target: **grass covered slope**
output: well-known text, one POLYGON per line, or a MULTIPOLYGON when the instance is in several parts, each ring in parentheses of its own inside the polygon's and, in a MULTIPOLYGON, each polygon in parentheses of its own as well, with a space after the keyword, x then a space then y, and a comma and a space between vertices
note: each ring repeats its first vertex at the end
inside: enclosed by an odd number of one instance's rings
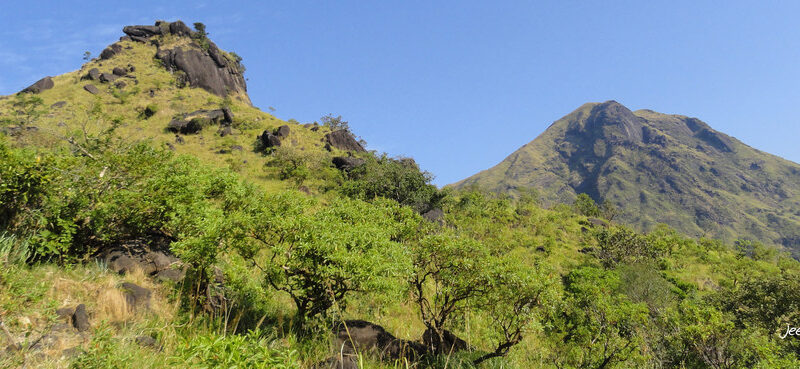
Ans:
POLYGON ((695 118, 657 113, 649 110, 630 111, 619 103, 612 102, 586 104, 552 124, 544 133, 512 154, 496 166, 454 184, 455 189, 475 186, 496 192, 515 193, 521 189, 535 188, 548 203, 571 203, 578 193, 587 193, 598 202, 609 202, 621 210, 620 219, 642 230, 652 229, 658 223, 666 223, 689 235, 713 237, 731 241, 742 238, 784 246, 796 252, 800 249, 800 165, 754 149, 731 137, 716 131, 695 118))

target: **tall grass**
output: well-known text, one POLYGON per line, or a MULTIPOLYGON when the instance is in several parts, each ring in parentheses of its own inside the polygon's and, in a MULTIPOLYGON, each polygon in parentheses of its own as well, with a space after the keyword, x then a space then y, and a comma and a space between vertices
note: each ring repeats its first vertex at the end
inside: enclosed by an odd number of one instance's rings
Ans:
POLYGON ((0 235, 0 264, 4 265, 15 264, 21 264, 25 262, 30 255, 30 250, 28 241, 19 239, 17 236, 8 234, 4 232, 0 235))

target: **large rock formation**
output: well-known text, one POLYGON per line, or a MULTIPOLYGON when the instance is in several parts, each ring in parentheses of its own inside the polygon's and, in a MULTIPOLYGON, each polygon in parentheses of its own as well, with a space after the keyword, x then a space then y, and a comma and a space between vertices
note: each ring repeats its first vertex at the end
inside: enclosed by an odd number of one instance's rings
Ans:
MULTIPOLYGON (((178 73, 179 82, 189 86, 201 88, 221 97, 225 97, 231 94, 236 94, 249 103, 245 79, 240 61, 230 57, 220 49, 204 35, 193 31, 181 21, 169 22, 158 21, 153 25, 139 25, 127 26, 123 28, 126 38, 138 42, 150 42, 158 47, 155 57, 161 61, 166 69, 178 73), (191 42, 184 42, 165 44, 160 36, 170 35, 182 38, 189 38, 191 42)), ((121 51, 121 45, 114 43, 101 54, 101 59, 111 58, 121 51)))

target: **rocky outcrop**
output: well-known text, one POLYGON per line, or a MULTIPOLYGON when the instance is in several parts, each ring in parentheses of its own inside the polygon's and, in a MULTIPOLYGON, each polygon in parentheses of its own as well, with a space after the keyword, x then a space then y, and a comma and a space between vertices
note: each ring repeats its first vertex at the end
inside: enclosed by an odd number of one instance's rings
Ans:
POLYGON ((54 83, 51 77, 48 76, 41 79, 30 86, 19 92, 22 93, 32 93, 37 94, 45 90, 50 89, 54 87, 54 83))
POLYGON ((79 332, 83 332, 89 330, 90 328, 89 320, 85 305, 81 304, 76 307, 74 312, 72 316, 72 323, 74 327, 79 332))
MULTIPOLYGON (((230 94, 239 94, 246 102, 250 102, 246 92, 246 85, 240 61, 231 59, 213 43, 204 36, 192 31, 183 21, 169 22, 157 21, 154 26, 143 25, 124 26, 123 31, 131 41, 153 44, 159 48, 155 56, 169 71, 180 72, 179 81, 191 87, 197 87, 219 96, 224 97, 230 94), (179 37, 192 38, 191 42, 182 46, 168 47, 161 47, 163 40, 158 37, 167 34, 179 37)), ((121 51, 121 47, 117 44, 113 44, 103 52, 102 59, 106 56, 110 58, 121 51)))
POLYGON ((171 71, 181 71, 187 84, 192 87, 198 87, 216 95, 224 97, 232 93, 241 93, 246 99, 246 82, 236 63, 223 56, 217 47, 213 45, 206 51, 192 47, 177 47, 170 49, 159 50, 156 55, 157 59, 161 60, 166 68, 171 71))
POLYGON ((333 148, 345 151, 362 152, 366 151, 348 130, 338 130, 333 132, 326 134, 325 138, 326 142, 326 147, 329 151, 333 148))

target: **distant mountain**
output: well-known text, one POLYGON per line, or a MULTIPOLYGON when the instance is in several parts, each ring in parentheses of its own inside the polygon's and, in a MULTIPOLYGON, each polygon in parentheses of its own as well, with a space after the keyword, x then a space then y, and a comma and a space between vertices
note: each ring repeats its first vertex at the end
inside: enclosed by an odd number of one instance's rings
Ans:
POLYGON ((714 237, 730 241, 741 238, 786 246, 800 256, 800 165, 750 147, 734 138, 717 131, 696 118, 658 113, 650 110, 631 111, 614 100, 601 103, 588 103, 555 122, 537 138, 514 152, 497 165, 452 185, 457 188, 473 186, 498 192, 514 193, 523 188, 535 188, 546 204, 572 203, 578 193, 586 193, 598 202, 608 201, 621 210, 621 220, 643 230, 651 229, 658 223, 665 223, 689 235, 714 237))

